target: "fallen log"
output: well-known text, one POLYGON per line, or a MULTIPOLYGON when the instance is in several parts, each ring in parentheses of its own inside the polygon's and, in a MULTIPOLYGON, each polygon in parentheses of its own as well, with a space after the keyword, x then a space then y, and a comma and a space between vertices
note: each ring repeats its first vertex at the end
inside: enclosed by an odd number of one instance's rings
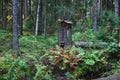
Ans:
POLYGON ((105 42, 100 42, 96 43, 92 42, 80 42, 78 41, 74 43, 75 47, 80 47, 85 48, 89 47, 102 48, 107 47, 109 45, 105 42))

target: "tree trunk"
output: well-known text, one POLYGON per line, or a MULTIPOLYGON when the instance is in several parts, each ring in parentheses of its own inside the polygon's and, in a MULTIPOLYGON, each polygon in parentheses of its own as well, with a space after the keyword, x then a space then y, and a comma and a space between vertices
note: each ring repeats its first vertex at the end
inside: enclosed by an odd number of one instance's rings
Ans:
POLYGON ((8 10, 8 1, 4 2, 5 7, 4 5, 4 13, 3 11, 4 15, 3 13, 4 17, 4 30, 8 29, 7 28, 7 22, 8 10))
POLYGON ((114 5, 115 15, 117 19, 119 15, 119 0, 114 0, 114 5))
POLYGON ((102 0, 99 0, 98 7, 98 14, 99 16, 102 11, 102 0))
POLYGON ((38 0, 38 4, 36 17, 36 25, 35 34, 37 37, 38 33, 39 23, 39 19, 40 7, 40 0, 38 0))
MULTIPOLYGON (((118 2, 119 4, 119 8, 120 6, 120 0, 118 2)), ((119 15, 120 17, 120 13, 119 11, 119 15)), ((119 10, 120 12, 120 7, 119 10)))
POLYGON ((93 0, 93 30, 95 34, 97 31, 97 4, 98 0, 93 0))
POLYGON ((31 0, 29 0, 29 15, 31 15, 31 9, 32 5, 31 4, 31 0))
POLYGON ((46 12, 47 8, 46 10, 47 0, 45 0, 44 13, 44 36, 46 39, 46 12))
POLYGON ((21 0, 20 3, 20 35, 23 35, 23 0, 21 0))
POLYGON ((3 23, 4 19, 4 17, 3 19, 4 13, 4 5, 2 0, 2 11, 1 12, 2 16, 1 14, 2 18, 2 22, 1 20, 2 24, 2 29, 4 25, 3 23))
POLYGON ((18 16, 18 0, 12 0, 13 12, 13 51, 18 51, 18 18, 17 20, 18 16))
MULTIPOLYGON (((2 1, 0 1, 0 17, 2 17, 2 5, 2 1)), ((2 18, 0 20, 0 29, 2 29, 2 18)))
POLYGON ((8 13, 7 9, 5 9, 4 14, 4 30, 6 30, 7 26, 7 17, 8 13))
POLYGON ((39 13, 39 28, 38 33, 41 34, 43 30, 42 29, 42 4, 43 6, 42 0, 40 0, 40 6, 39 10, 40 8, 39 13))
POLYGON ((24 4, 24 17, 26 18, 28 15, 28 0, 23 0, 25 1, 24 4))

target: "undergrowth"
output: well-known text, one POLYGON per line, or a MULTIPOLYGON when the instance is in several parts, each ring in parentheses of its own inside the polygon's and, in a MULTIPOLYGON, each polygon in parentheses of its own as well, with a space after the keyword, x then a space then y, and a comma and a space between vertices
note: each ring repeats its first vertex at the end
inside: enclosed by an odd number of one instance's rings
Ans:
MULTIPOLYGON (((60 47, 56 45, 57 43, 57 39, 56 35, 52 36, 48 36, 46 39, 42 36, 44 35, 38 36, 28 35, 24 35, 19 37, 19 44, 20 52, 21 54, 19 55, 12 52, 12 35, 13 34, 2 31, 0 31, 1 36, 0 37, 0 77, 1 75, 0 80, 40 80, 38 79, 47 80, 51 80, 56 78, 60 76, 63 76, 67 78, 68 79, 77 80, 80 78, 94 78, 99 77, 103 75, 107 75, 107 73, 105 74, 106 65, 110 64, 111 70, 110 68, 109 72, 113 72, 119 68, 119 49, 117 45, 111 42, 107 49, 98 49, 98 50, 94 48, 95 49, 90 48, 86 49, 80 48, 73 46, 72 47, 65 50, 61 49, 60 47), (117 63, 118 65, 115 65, 115 62, 114 62, 116 58, 114 58, 110 55, 113 55, 114 53, 115 57, 118 57, 118 61, 117 63), (96 74, 97 72, 98 74, 98 75, 96 74)), ((94 42, 96 43, 103 40, 98 40, 98 39, 91 29, 89 29, 83 33, 77 32, 73 34, 72 39, 74 41, 83 41, 94 42)))

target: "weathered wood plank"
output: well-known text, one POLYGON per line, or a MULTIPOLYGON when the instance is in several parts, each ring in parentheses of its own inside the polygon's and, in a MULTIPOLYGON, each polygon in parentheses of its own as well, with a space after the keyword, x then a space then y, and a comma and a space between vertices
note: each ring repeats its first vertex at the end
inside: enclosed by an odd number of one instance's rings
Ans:
POLYGON ((100 42, 96 44, 97 43, 91 42, 80 42, 78 41, 73 44, 77 47, 97 47, 98 48, 107 47, 109 45, 105 42, 100 42))

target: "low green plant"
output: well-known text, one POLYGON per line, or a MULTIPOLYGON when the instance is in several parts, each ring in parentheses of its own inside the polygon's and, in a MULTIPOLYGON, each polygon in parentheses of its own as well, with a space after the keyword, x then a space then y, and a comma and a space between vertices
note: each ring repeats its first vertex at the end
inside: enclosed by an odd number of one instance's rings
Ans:
POLYGON ((113 42, 111 43, 110 44, 106 50, 107 54, 108 52, 108 56, 111 60, 112 58, 115 59, 119 59, 120 55, 120 47, 118 46, 119 45, 113 42))
POLYGON ((95 41, 96 39, 96 37, 92 30, 93 29, 89 29, 84 32, 77 32, 72 35, 72 40, 75 41, 95 41))
POLYGON ((34 80, 40 79, 45 80, 43 79, 47 80, 51 80, 51 75, 50 77, 51 71, 46 71, 45 67, 46 69, 46 66, 44 66, 41 64, 36 64, 36 67, 37 71, 34 77, 34 80))
POLYGON ((51 62, 53 66, 54 64, 54 69, 58 68, 60 71, 65 70, 63 71, 68 71, 65 75, 69 78, 73 78, 71 79, 76 80, 81 77, 87 75, 91 75, 87 73, 91 73, 90 72, 94 74, 95 73, 100 71, 98 70, 102 70, 105 66, 107 62, 106 61, 104 56, 103 55, 103 51, 101 50, 96 51, 92 51, 90 50, 86 52, 87 51, 85 51, 81 48, 71 47, 71 48, 61 52, 60 50, 58 51, 56 51, 52 50, 50 51, 54 53, 54 57, 53 55, 51 62))

